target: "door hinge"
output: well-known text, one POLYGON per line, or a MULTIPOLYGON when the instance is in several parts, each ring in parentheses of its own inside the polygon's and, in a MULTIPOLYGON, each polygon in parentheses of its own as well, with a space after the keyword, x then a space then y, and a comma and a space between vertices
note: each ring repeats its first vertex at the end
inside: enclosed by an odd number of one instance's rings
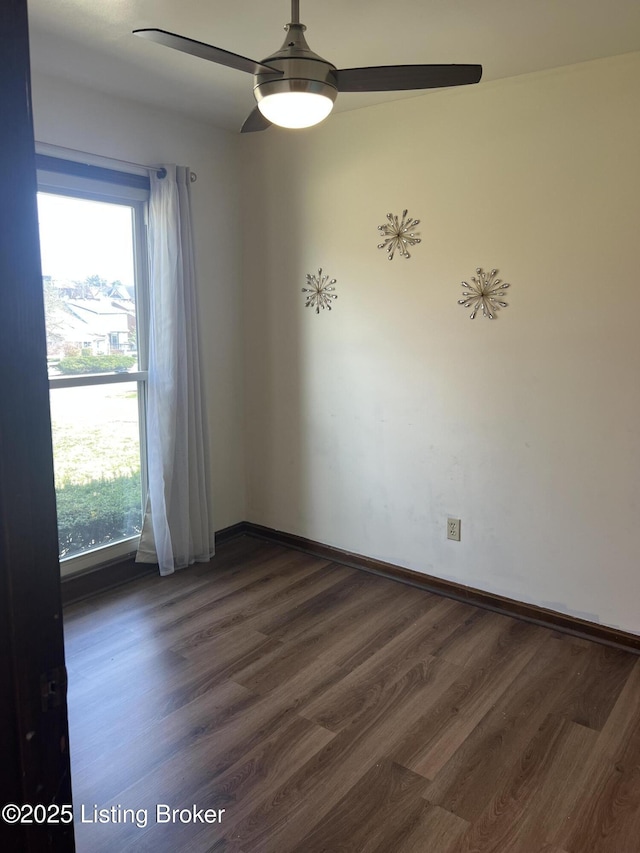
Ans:
POLYGON ((67 686, 67 676, 66 667, 62 666, 53 669, 41 675, 40 680, 42 711, 49 711, 59 707, 66 696, 67 686))

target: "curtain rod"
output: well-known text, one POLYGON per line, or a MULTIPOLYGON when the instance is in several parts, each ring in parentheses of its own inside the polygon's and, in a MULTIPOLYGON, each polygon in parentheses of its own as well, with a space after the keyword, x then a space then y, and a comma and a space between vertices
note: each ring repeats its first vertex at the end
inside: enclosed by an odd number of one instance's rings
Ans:
MULTIPOLYGON (((149 172, 155 171, 158 178, 163 178, 167 175, 164 167, 152 166, 124 160, 119 158, 107 157, 67 147, 49 143, 42 142, 35 140, 36 145, 51 150, 49 151, 67 152, 84 158, 88 157, 97 160, 125 165, 149 172)), ((197 179, 197 174, 190 170, 190 180, 193 184, 197 179)))

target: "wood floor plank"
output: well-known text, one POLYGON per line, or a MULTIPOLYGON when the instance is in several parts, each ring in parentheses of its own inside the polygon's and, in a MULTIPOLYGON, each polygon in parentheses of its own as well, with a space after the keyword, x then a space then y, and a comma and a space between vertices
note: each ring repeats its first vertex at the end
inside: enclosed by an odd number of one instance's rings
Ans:
MULTIPOLYGON (((88 652, 82 663, 83 680, 73 683, 78 696, 84 693, 95 696, 97 692, 104 692, 107 696, 119 693, 122 689, 131 687, 133 693, 148 689, 162 680, 171 684, 175 675, 181 671, 185 664, 184 657, 167 646, 156 643, 151 637, 146 640, 132 640, 128 637, 126 642, 119 636, 114 640, 109 653, 109 644, 104 643, 98 664, 93 651, 88 652)), ((264 642, 267 638, 262 635, 253 635, 257 642, 264 642)), ((74 669, 78 669, 78 663, 74 660, 74 669)))
POLYGON ((164 577, 150 575, 101 594, 101 620, 96 620, 91 610, 94 597, 69 605, 65 609, 65 633, 68 644, 67 657, 71 659, 77 654, 82 654, 85 662, 88 648, 93 646, 98 657, 106 646, 113 646, 114 638, 119 638, 126 634, 133 635, 136 641, 143 640, 148 636, 148 625, 153 624, 154 634, 158 635, 165 626, 177 626, 183 618, 192 622, 197 612, 215 607, 215 603, 256 584, 264 586, 270 577, 291 576, 298 570, 302 575, 312 573, 316 569, 331 565, 331 572, 321 573, 322 582, 326 582, 326 575, 331 574, 335 581, 348 576, 349 570, 318 558, 306 558, 298 552, 292 552, 279 546, 269 546, 265 553, 252 549, 245 564, 237 554, 231 564, 224 563, 224 555, 220 555, 222 566, 217 562, 205 572, 195 573, 195 567, 164 577))
POLYGON ((353 610, 358 604, 361 594, 370 586, 365 575, 361 574, 348 576, 330 587, 307 599, 298 607, 290 608, 276 617, 268 617, 258 623, 259 630, 266 635, 283 641, 294 640, 301 634, 324 622, 328 612, 338 612, 342 608, 353 610))
POLYGON ((175 755, 189 750, 194 746, 208 750, 218 737, 218 733, 229 721, 238 719, 257 703, 257 697, 244 688, 232 682, 223 682, 213 691, 208 692, 164 719, 161 725, 151 721, 148 706, 144 703, 116 707, 101 717, 99 713, 87 714, 86 705, 70 701, 70 725, 74 733, 74 790, 84 791, 92 801, 106 801, 175 755))
POLYGON ((247 629, 257 631, 266 635, 273 635, 270 626, 289 616, 291 612, 299 609, 323 593, 331 591, 336 585, 340 585, 351 577, 345 573, 345 568, 332 563, 324 563, 310 576, 301 578, 281 592, 266 598, 242 612, 240 618, 247 629))
POLYGON ((593 730, 550 714, 512 769, 502 789, 494 795, 480 817, 472 825, 462 839, 458 853, 522 853, 543 847, 549 824, 558 818, 554 807, 557 794, 569 784, 597 739, 597 734, 593 730))
POLYGON ((297 769, 305 764, 321 749, 333 740, 334 734, 296 715, 292 716, 275 732, 245 754, 225 771, 212 779, 208 773, 204 783, 196 792, 202 802, 221 802, 227 810, 225 825, 229 827, 227 834, 233 837, 233 828, 251 812, 257 799, 265 788, 275 788, 284 783, 297 769))
POLYGON ((260 622, 269 615, 276 615, 282 611, 285 601, 288 609, 301 605, 310 598, 330 589, 344 579, 342 568, 319 560, 304 569, 285 574, 281 577, 269 577, 261 584, 253 584, 251 588, 243 588, 190 614, 186 614, 181 622, 168 625, 164 628, 170 648, 186 656, 199 655, 199 647, 226 630, 240 626, 244 631, 265 634, 259 627, 260 622))
POLYGON ((261 572, 265 562, 285 555, 288 549, 269 543, 265 549, 247 537, 226 544, 216 555, 212 563, 206 564, 200 571, 196 566, 169 576, 147 575, 94 596, 69 604, 65 608, 65 631, 73 651, 91 641, 96 631, 101 631, 107 623, 115 625, 119 619, 140 621, 142 617, 148 617, 159 608, 190 598, 194 600, 201 594, 213 596, 223 595, 226 591, 248 583, 261 572), (95 621, 95 601, 100 600, 101 620, 95 621))
POLYGON ((339 850, 343 853, 372 853, 382 845, 385 850, 394 850, 397 837, 406 821, 423 806, 421 794, 426 786, 426 780, 383 758, 361 777, 341 800, 300 841, 300 848, 310 853, 320 853, 339 850))
POLYGON ((588 666, 587 657, 593 649, 578 648, 550 635, 531 663, 520 672, 509 688, 489 711, 436 776, 428 791, 428 801, 438 804, 471 822, 478 819, 490 798, 503 784, 513 764, 549 714, 562 715, 576 706, 575 693, 582 695, 585 680, 581 675, 588 666))
POLYGON ((245 537, 222 545, 210 566, 197 565, 167 578, 149 576, 65 608, 65 629, 70 681, 69 704, 71 753, 75 808, 112 805, 151 810, 157 800, 178 808, 219 806, 227 811, 220 826, 174 823, 169 826, 78 826, 79 852, 98 853, 342 853, 640 853, 640 658, 519 621, 280 546, 245 537))
MULTIPOLYGON (((592 729, 575 723, 570 723, 567 733, 540 769, 544 781, 538 781, 530 795, 519 824, 518 843, 518 850, 525 851, 529 848, 543 847, 567 823, 567 802, 573 802, 575 780, 582 772, 588 761, 589 754, 595 747, 597 738, 592 729)), ((520 771, 529 753, 528 747, 519 766, 520 771)), ((544 732, 545 727, 543 723, 538 736, 544 732)), ((550 717, 554 722, 562 718, 550 717)))
POLYGON ((637 661, 637 656, 632 653, 592 643, 585 647, 577 648, 565 637, 558 641, 566 647, 576 648, 573 658, 571 689, 566 691, 556 712, 579 724, 600 730, 606 722, 637 661))
MULTIPOLYGON (((453 630, 458 621, 462 604, 443 599, 439 605, 428 611, 405 631, 396 637, 381 651, 367 660, 359 667, 350 671, 334 686, 320 695, 301 712, 332 731, 337 732, 362 720, 363 712, 370 706, 375 707, 382 692, 402 681, 413 668, 424 663, 435 675, 444 674, 448 684, 463 673, 463 668, 443 660, 443 666, 435 666, 435 658, 426 651, 438 643, 436 637, 453 630)), ((435 689, 431 694, 434 701, 437 695, 435 689)), ((241 683, 250 686, 246 681, 241 683)))
POLYGON ((343 673, 330 662, 319 661, 317 667, 303 669, 285 682, 274 686, 273 690, 265 696, 257 696, 250 702, 243 703, 236 713, 230 714, 219 721, 212 735, 216 743, 215 757, 210 758, 209 767, 212 776, 218 775, 240 760, 245 753, 274 733, 293 715, 297 715, 320 693, 328 689, 342 677, 343 673))
POLYGON ((406 821, 390 844, 387 838, 372 852, 377 853, 433 853, 456 853, 462 839, 469 826, 467 822, 438 806, 434 806, 423 801, 422 805, 406 821))
POLYGON ((486 653, 487 648, 496 643, 501 635, 510 626, 511 621, 506 617, 483 610, 475 609, 469 616, 458 624, 455 631, 448 635, 432 653, 436 656, 440 656, 454 663, 471 668, 482 661, 486 653))
POLYGON ((302 672, 266 700, 233 683, 224 683, 208 693, 202 694, 161 721, 156 732, 148 726, 146 731, 142 730, 142 721, 138 721, 129 741, 125 737, 122 744, 123 756, 121 763, 113 753, 114 734, 111 729, 103 733, 94 720, 90 728, 102 749, 102 754, 93 751, 92 747, 78 755, 79 762, 89 767, 80 769, 75 776, 81 784, 81 788, 91 799, 101 801, 115 799, 143 774, 153 770, 176 754, 183 755, 196 748, 195 757, 207 755, 207 779, 215 778, 243 759, 246 754, 285 727, 295 715, 295 707, 333 681, 338 673, 333 665, 327 664, 316 672, 302 672))
POLYGON ((434 702, 458 674, 460 668, 443 660, 433 658, 415 666, 400 679, 377 693, 375 700, 366 705, 347 728, 341 730, 334 739, 281 787, 260 803, 252 814, 236 828, 241 847, 246 851, 267 850, 270 843, 276 849, 287 850, 311 822, 327 814, 361 776, 363 772, 370 769, 393 745, 405 722, 409 724, 419 716, 430 702, 434 702))
POLYGON ((433 780, 485 715, 506 691, 518 675, 539 650, 546 636, 544 630, 530 624, 512 622, 505 626, 492 644, 484 650, 482 665, 465 671, 464 675, 457 679, 437 703, 412 726, 408 728, 401 742, 391 755, 397 762, 433 780))
MULTIPOLYGON (((340 594, 339 600, 325 608, 321 619, 311 618, 300 631, 290 624, 288 628, 283 630, 283 608, 281 607, 280 618, 272 619, 272 613, 264 614, 250 623, 251 627, 269 636, 277 636, 281 641, 296 644, 305 643, 308 638, 313 637, 318 654, 322 654, 334 646, 333 635, 340 634, 339 643, 353 636, 353 623, 356 618, 366 637, 371 630, 369 622, 375 621, 384 610, 385 606, 399 612, 409 606, 418 611, 416 600, 406 596, 406 591, 401 585, 389 582, 383 586, 364 584, 346 595, 340 594), (272 624, 276 621, 275 630, 272 624)), ((296 616, 300 616, 302 608, 296 608, 296 616)), ((308 597, 304 605, 313 604, 308 597)), ((325 589, 328 594, 337 587, 325 589)), ((423 609, 429 609, 427 604, 423 609)))
MULTIPOLYGON (((325 620, 300 634, 295 639, 282 642, 269 653, 265 653, 260 659, 234 674, 233 679, 257 693, 266 693, 303 667, 314 664, 318 658, 333 662, 342 669, 344 660, 352 661, 358 659, 365 660, 406 628, 416 623, 421 616, 441 600, 433 596, 413 598, 396 595, 392 602, 392 621, 389 617, 389 596, 387 587, 376 588, 376 595, 364 595, 350 605, 327 612, 325 620), (360 630, 354 632, 353 627, 356 617, 360 630)), ((255 626, 259 623, 250 620, 248 624, 255 626)))
MULTIPOLYGON (((205 594, 197 585, 195 599, 190 589, 168 603, 158 603, 145 614, 153 618, 154 630, 152 636, 140 629, 140 620, 129 618, 124 622, 118 614, 95 636, 92 651, 82 647, 84 670, 90 673, 100 673, 116 655, 119 660, 126 651, 129 659, 148 650, 151 655, 157 654, 159 644, 182 656, 193 657, 200 645, 215 642, 219 633, 244 623, 247 633, 257 630, 257 622, 280 612, 290 613, 296 604, 300 604, 350 577, 348 570, 319 558, 311 558, 294 551, 284 558, 280 555, 257 564, 259 571, 251 580, 240 583, 237 579, 220 594, 220 584, 208 585, 219 592, 205 594), (108 628, 117 634, 117 640, 106 643, 104 635, 108 628)), ((68 661, 73 668, 75 662, 73 652, 68 661)))
POLYGON ((413 596, 413 590, 407 588, 408 595, 404 603, 395 599, 391 607, 388 600, 383 601, 383 607, 375 610, 358 631, 350 631, 351 642, 343 642, 335 654, 335 663, 345 670, 353 670, 382 650, 398 636, 442 602, 439 597, 423 591, 421 596, 413 596))
POLYGON ((277 642, 252 632, 246 632, 241 628, 232 629, 217 637, 208 649, 208 659, 199 657, 192 662, 186 662, 178 677, 174 678, 172 686, 157 702, 158 716, 162 719, 177 709, 186 705, 199 696, 214 688, 222 681, 233 676, 234 673, 274 648, 277 642))
POLYGON ((153 577, 148 580, 151 588, 139 591, 122 587, 107 594, 111 597, 119 595, 120 606, 106 607, 100 620, 90 619, 84 615, 85 602, 70 606, 69 611, 65 610, 65 634, 67 638, 67 663, 74 667, 77 656, 81 656, 83 668, 89 674, 99 670, 110 658, 151 643, 157 645, 167 627, 179 631, 181 622, 186 621, 193 627, 197 612, 208 611, 216 602, 257 582, 264 584, 264 567, 270 561, 262 561, 255 565, 257 574, 252 577, 250 569, 245 575, 239 570, 233 574, 230 584, 226 578, 219 579, 217 575, 215 584, 200 577, 186 583, 181 574, 162 579, 153 577), (153 624, 153 635, 149 635, 148 624, 153 624), (163 583, 167 585, 160 598, 163 583), (78 615, 80 605, 84 610, 78 615))
POLYGON ((234 577, 234 581, 223 593, 215 592, 219 585, 210 585, 204 590, 198 587, 193 591, 189 590, 180 600, 172 600, 154 609, 155 636, 161 637, 165 633, 176 636, 198 631, 203 625, 209 628, 217 627, 221 630, 234 626, 246 618, 245 611, 249 614, 256 612, 256 606, 263 602, 265 607, 281 598, 287 588, 317 584, 322 589, 345 578, 344 568, 317 558, 305 561, 300 553, 289 554, 286 560, 281 557, 275 557, 258 565, 252 578, 241 584, 239 577, 234 577))
MULTIPOLYGON (((108 683, 110 701, 116 701, 123 692, 135 695, 142 701, 142 695, 156 694, 153 700, 153 718, 158 720, 212 688, 242 667, 277 646, 277 641, 239 626, 221 633, 212 639, 204 655, 192 660, 187 660, 170 649, 164 650, 151 642, 142 646, 139 650, 121 657, 115 657, 102 667, 100 683, 108 683)), ((75 694, 78 699, 82 694, 95 696, 98 686, 93 678, 91 683, 78 685, 75 694)))
POLYGON ((640 850, 640 737, 640 660, 636 660, 634 667, 600 735, 596 749, 588 757, 583 774, 578 780, 583 796, 573 798, 574 805, 566 821, 551 838, 572 853, 600 853, 611 850, 632 850, 636 844, 640 850))
POLYGON ((297 644, 312 636, 316 638, 317 653, 329 658, 343 669, 353 669, 356 661, 365 660, 431 609, 438 601, 429 595, 418 597, 408 594, 409 589, 391 581, 391 586, 366 586, 361 594, 349 604, 336 608, 334 614, 328 614, 326 619, 299 634, 290 642, 297 644), (358 624, 358 631, 354 633, 353 626, 356 619, 358 624))
MULTIPOLYGON (((222 774, 217 775, 209 762, 209 756, 216 753, 216 741, 211 739, 206 743, 200 742, 180 751, 115 795, 106 807, 121 803, 134 803, 152 813, 158 803, 165 802, 166 780, 172 779, 172 803, 195 805, 199 808, 225 809, 221 821, 208 827, 208 835, 218 842, 232 832, 233 824, 239 820, 250 810, 253 796, 260 786, 277 786, 333 738, 332 734, 308 721, 293 715, 287 718, 279 729, 243 754, 239 761, 222 774)), ((127 826, 114 826, 103 832, 103 850, 156 850, 158 843, 176 845, 178 849, 194 835, 194 825, 175 823, 159 825, 150 820, 148 825, 138 831, 129 846, 126 840, 130 833, 127 826)), ((204 826, 195 826, 195 838, 204 826)))

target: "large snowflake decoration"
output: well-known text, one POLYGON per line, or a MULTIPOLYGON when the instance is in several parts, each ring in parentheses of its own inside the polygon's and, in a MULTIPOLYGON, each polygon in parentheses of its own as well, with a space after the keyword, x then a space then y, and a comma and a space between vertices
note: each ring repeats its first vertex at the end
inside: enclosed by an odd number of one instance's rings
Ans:
POLYGON ((305 307, 314 307, 318 315, 321 308, 331 310, 332 306, 332 301, 338 298, 334 286, 337 280, 335 279, 330 279, 328 275, 323 275, 323 271, 321 267, 316 275, 308 274, 306 276, 308 287, 302 288, 302 292, 308 294, 306 297, 305 307))
POLYGON ((472 277, 471 284, 463 281, 461 285, 469 290, 463 292, 463 299, 458 300, 458 304, 472 308, 471 319, 475 318, 477 312, 481 307, 483 315, 489 319, 493 319, 496 311, 500 308, 507 307, 507 303, 501 300, 504 290, 511 286, 507 283, 503 283, 496 277, 498 270, 494 269, 487 273, 481 268, 476 268, 477 277, 472 277))
POLYGON ((398 251, 399 255, 407 259, 411 257, 407 247, 418 244, 422 241, 411 229, 415 228, 420 222, 420 220, 414 220, 407 217, 408 212, 405 208, 402 215, 402 219, 390 213, 387 216, 388 223, 378 226, 378 229, 386 239, 382 243, 378 244, 378 248, 387 250, 387 256, 388 260, 393 260, 395 252, 398 251))

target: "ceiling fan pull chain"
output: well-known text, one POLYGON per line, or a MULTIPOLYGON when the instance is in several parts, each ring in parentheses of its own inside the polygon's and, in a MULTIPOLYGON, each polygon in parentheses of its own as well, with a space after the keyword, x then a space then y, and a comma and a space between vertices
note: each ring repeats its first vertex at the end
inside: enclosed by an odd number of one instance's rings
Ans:
POLYGON ((292 11, 291 12, 291 23, 297 24, 300 23, 300 19, 299 6, 300 5, 299 0, 292 0, 291 7, 292 11))

